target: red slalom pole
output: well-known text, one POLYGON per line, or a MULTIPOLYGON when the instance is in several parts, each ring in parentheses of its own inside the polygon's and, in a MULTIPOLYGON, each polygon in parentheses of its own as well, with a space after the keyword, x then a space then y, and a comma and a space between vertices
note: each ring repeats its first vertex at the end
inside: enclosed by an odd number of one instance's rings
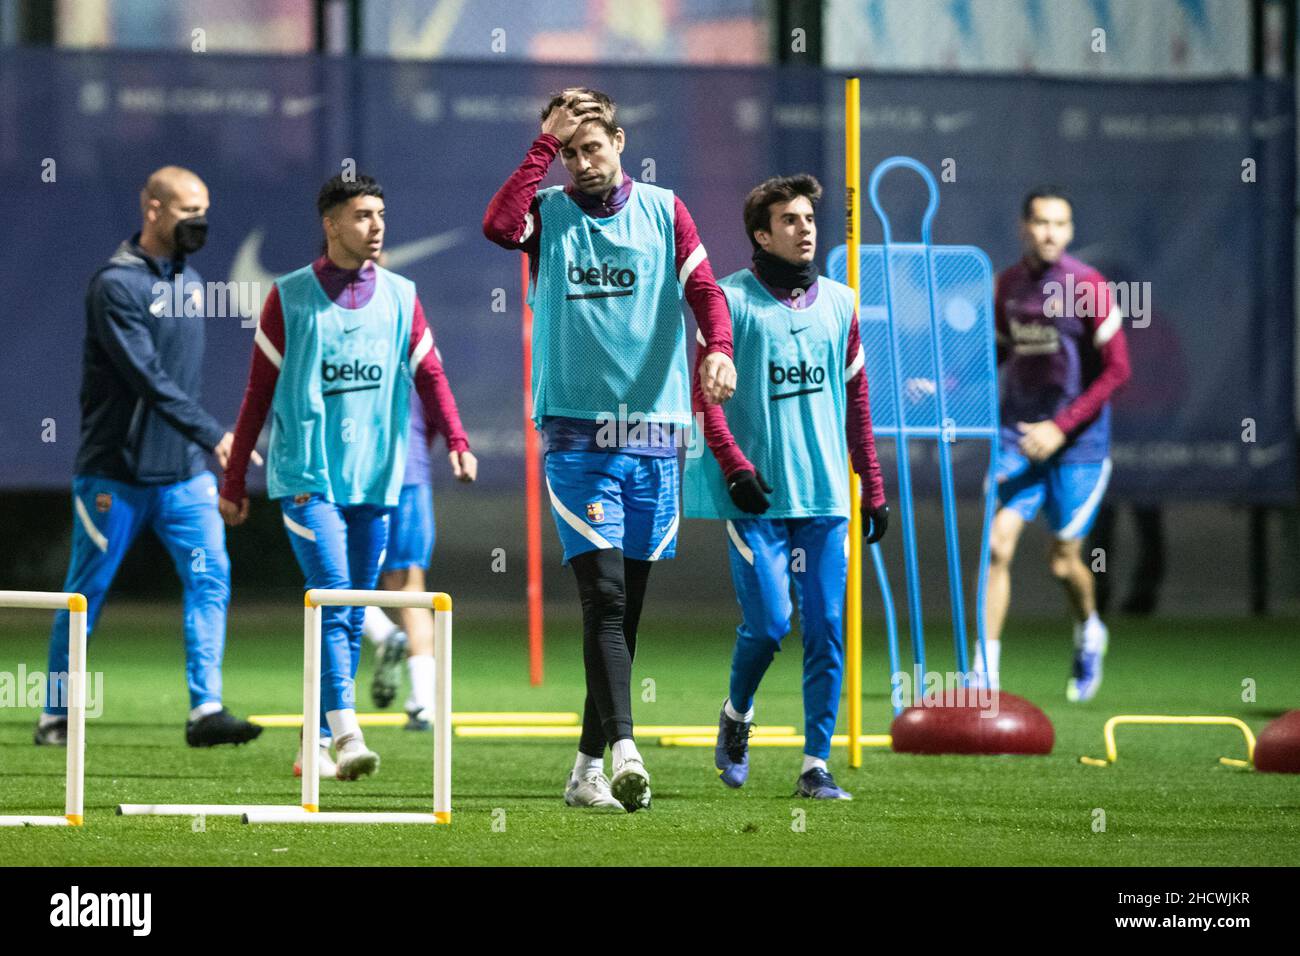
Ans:
POLYGON ((529 668, 531 685, 539 686, 543 679, 543 610, 539 438, 534 426, 531 388, 532 366, 532 336, 533 314, 527 300, 530 272, 528 254, 521 254, 522 329, 523 347, 523 376, 527 548, 527 593, 529 617, 529 668))

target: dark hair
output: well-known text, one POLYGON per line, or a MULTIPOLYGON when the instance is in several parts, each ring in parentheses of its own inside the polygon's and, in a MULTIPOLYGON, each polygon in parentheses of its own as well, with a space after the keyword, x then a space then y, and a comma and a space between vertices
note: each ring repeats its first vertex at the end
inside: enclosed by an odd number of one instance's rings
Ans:
POLYGON ((791 176, 769 178, 751 190, 745 201, 743 215, 746 234, 755 250, 760 248, 753 234, 758 230, 771 231, 770 207, 776 203, 787 202, 799 196, 807 197, 815 208, 822 196, 822 186, 812 174, 801 173, 791 176))
POLYGON ((1067 203, 1073 212, 1073 202, 1063 189, 1054 185, 1047 184, 1037 186, 1030 190, 1023 199, 1021 210, 1021 219, 1028 222, 1033 210, 1033 203, 1039 199, 1058 199, 1067 203))
POLYGON ((348 179, 341 175, 335 175, 323 185, 318 195, 316 203, 319 215, 324 216, 336 207, 358 196, 372 196, 382 199, 384 195, 382 186, 372 177, 362 174, 357 174, 348 179))
POLYGON ((575 96, 585 95, 594 98, 599 108, 599 116, 593 121, 603 128, 611 140, 616 135, 618 128, 615 115, 617 107, 613 100, 604 92, 586 87, 574 87, 565 89, 553 95, 541 111, 541 119, 544 121, 556 107, 564 105, 575 96))

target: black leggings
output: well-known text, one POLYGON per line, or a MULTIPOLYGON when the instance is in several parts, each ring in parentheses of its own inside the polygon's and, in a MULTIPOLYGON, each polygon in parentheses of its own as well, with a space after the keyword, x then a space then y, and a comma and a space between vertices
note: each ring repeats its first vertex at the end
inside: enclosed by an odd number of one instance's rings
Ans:
POLYGON ((590 758, 603 757, 606 745, 632 736, 631 691, 631 668, 636 646, 636 638, 651 562, 625 558, 620 549, 602 549, 583 553, 570 561, 576 577, 583 611, 583 647, 587 689, 579 750, 590 758))

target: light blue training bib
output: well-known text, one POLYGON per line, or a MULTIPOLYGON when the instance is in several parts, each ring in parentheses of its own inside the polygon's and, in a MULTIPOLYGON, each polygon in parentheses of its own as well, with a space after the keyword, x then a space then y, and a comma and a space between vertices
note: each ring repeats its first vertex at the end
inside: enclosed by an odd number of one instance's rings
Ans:
POLYGON ((272 403, 272 426, 268 467, 268 494, 272 499, 315 492, 340 505, 363 504, 397 506, 405 467, 412 374, 407 361, 416 294, 413 282, 377 266, 375 290, 371 300, 360 309, 344 309, 329 299, 309 265, 277 280, 285 327, 285 349, 272 403))
MULTIPOLYGON (((824 277, 818 279, 817 295, 810 307, 794 309, 777 301, 748 268, 719 280, 731 313, 737 381, 736 393, 723 407, 727 423, 739 447, 774 489, 765 519, 849 515, 846 428, 846 354, 853 309, 852 289, 824 277)), ((703 455, 687 458, 683 481, 683 510, 687 517, 721 519, 754 518, 736 507, 728 494, 722 470, 700 436, 696 438, 703 455)))
POLYGON ((590 217, 557 186, 538 193, 542 246, 536 283, 529 295, 534 312, 532 381, 534 417, 561 416, 592 420, 638 416, 631 421, 691 423, 690 386, 681 303, 682 290, 675 274, 674 200, 671 191, 636 181, 624 208, 604 220, 590 217))

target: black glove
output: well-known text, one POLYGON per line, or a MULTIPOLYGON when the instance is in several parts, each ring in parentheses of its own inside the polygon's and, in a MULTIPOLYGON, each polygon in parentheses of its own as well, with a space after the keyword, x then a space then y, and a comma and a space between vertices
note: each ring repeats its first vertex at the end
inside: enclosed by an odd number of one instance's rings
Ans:
POLYGON ((882 504, 878 509, 863 508, 863 529, 867 544, 875 544, 882 539, 888 528, 889 508, 887 504, 882 504))
POLYGON ((773 492, 773 488, 767 484, 760 472, 745 470, 733 474, 728 480, 727 488, 732 500, 739 509, 750 514, 761 514, 768 510, 770 505, 767 495, 773 492))

